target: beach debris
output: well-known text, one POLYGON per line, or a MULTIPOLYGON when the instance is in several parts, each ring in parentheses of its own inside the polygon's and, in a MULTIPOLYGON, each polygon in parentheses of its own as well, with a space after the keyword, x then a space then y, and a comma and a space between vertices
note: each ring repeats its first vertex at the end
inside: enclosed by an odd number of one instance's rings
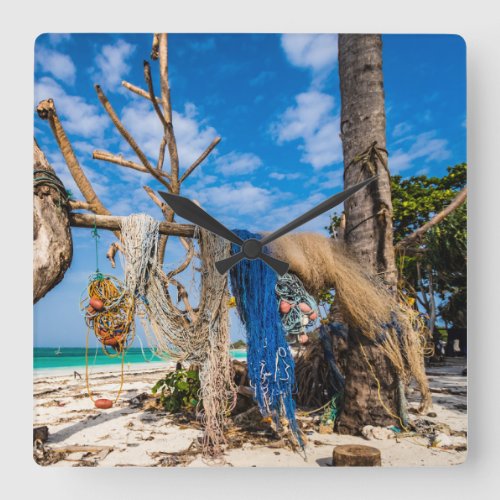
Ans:
POLYGON ((33 442, 37 441, 37 440, 43 443, 44 443, 48 440, 49 432, 48 427, 46 426, 40 426, 42 427, 37 427, 33 429, 33 442))
POLYGON ((368 440, 381 440, 390 439, 394 437, 394 431, 388 428, 369 425, 367 425, 362 428, 361 432, 364 438, 368 440))
POLYGON ((99 399, 95 400, 94 405, 95 403, 96 408, 103 409, 108 409, 112 407, 113 406, 113 402, 111 400, 104 398, 99 399))
POLYGON ((332 466, 381 466, 381 454, 379 449, 370 446, 360 445, 339 445, 334 448, 332 458, 332 466))
POLYGON ((150 398, 150 395, 144 392, 128 400, 128 404, 133 408, 138 408, 143 407, 144 402, 150 398))

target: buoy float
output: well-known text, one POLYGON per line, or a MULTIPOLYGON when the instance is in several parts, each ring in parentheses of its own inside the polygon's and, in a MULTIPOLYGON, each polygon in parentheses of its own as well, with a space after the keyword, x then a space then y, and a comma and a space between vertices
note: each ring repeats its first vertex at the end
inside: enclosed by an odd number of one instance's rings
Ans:
POLYGON ((314 313, 310 314, 309 318, 313 321, 317 319, 318 316, 316 312, 312 312, 314 313))
POLYGON ((115 346, 119 344, 122 341, 123 337, 122 335, 117 335, 119 336, 110 337, 103 340, 103 344, 110 346, 115 346))
POLYGON ((94 309, 97 311, 101 311, 103 309, 104 305, 103 301, 96 297, 92 297, 89 302, 89 305, 94 309))
POLYGON ((299 307, 301 311, 302 312, 306 313, 310 313, 312 310, 312 309, 308 304, 301 302, 303 303, 299 303, 299 307))
POLYGON ((112 407, 113 406, 113 402, 112 401, 108 399, 103 398, 95 401, 94 403, 96 407, 96 408, 103 409, 108 409, 112 407))
POLYGON ((286 314, 289 312, 291 308, 291 304, 283 300, 280 303, 279 309, 282 314, 286 314))

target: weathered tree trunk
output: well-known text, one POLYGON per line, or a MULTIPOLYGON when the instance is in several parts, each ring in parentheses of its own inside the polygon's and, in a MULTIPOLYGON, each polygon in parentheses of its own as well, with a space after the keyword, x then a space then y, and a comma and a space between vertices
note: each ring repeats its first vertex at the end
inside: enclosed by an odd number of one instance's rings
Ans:
POLYGON ((34 160, 33 167, 34 171, 43 171, 35 173, 35 181, 33 203, 33 298, 34 304, 61 281, 72 260, 72 241, 65 196, 54 184, 55 172, 34 140, 34 160))
MULTIPOLYGON (((344 238, 349 248, 370 273, 379 275, 391 290, 396 290, 397 278, 393 245, 390 179, 387 163, 385 129, 386 125, 382 65, 382 43, 380 35, 339 35, 339 66, 341 97, 341 132, 344 160, 344 183, 345 189, 377 173, 379 178, 366 188, 358 192, 345 203, 346 224, 344 238)), ((397 422, 388 413, 397 414, 397 379, 395 370, 379 348, 351 328, 349 332, 349 344, 346 363, 346 380, 344 409, 338 424, 339 432, 353 434, 359 432, 363 425, 390 425, 397 422)))

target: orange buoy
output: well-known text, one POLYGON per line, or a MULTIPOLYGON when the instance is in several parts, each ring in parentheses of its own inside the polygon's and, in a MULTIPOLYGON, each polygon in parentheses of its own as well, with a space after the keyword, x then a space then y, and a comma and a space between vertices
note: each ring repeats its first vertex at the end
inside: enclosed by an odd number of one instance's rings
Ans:
POLYGON ((280 302, 279 309, 282 314, 285 314, 289 312, 291 308, 291 304, 283 300, 280 302))
POLYGON ((312 312, 314 313, 310 314, 309 318, 314 321, 315 320, 316 320, 318 316, 316 312, 312 312))
POLYGON ((100 311, 103 309, 104 305, 103 301, 96 297, 92 297, 89 302, 89 305, 95 309, 96 311, 100 311))
POLYGON ((121 342, 123 338, 123 336, 121 335, 117 335, 119 336, 110 337, 103 340, 103 344, 110 346, 115 346, 121 342))
POLYGON ((309 313, 313 310, 312 309, 308 304, 301 302, 299 305, 300 310, 305 313, 309 313))
POLYGON ((113 406, 113 402, 112 401, 108 399, 103 398, 95 401, 94 403, 96 407, 96 408, 103 409, 108 409, 112 407, 113 406))

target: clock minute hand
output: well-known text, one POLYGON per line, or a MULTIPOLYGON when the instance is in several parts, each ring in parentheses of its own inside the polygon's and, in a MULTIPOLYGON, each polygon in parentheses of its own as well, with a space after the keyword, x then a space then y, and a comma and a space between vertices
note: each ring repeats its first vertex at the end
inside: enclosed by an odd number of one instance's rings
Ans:
POLYGON ((342 192, 332 196, 315 207, 274 232, 260 240, 261 244, 264 246, 279 238, 285 234, 308 222, 327 211, 343 202, 356 192, 372 182, 378 177, 374 176, 349 188, 342 192))
POLYGON ((243 240, 189 199, 180 196, 165 192, 159 191, 160 194, 175 213, 179 216, 227 240, 239 246, 243 246, 243 240))

